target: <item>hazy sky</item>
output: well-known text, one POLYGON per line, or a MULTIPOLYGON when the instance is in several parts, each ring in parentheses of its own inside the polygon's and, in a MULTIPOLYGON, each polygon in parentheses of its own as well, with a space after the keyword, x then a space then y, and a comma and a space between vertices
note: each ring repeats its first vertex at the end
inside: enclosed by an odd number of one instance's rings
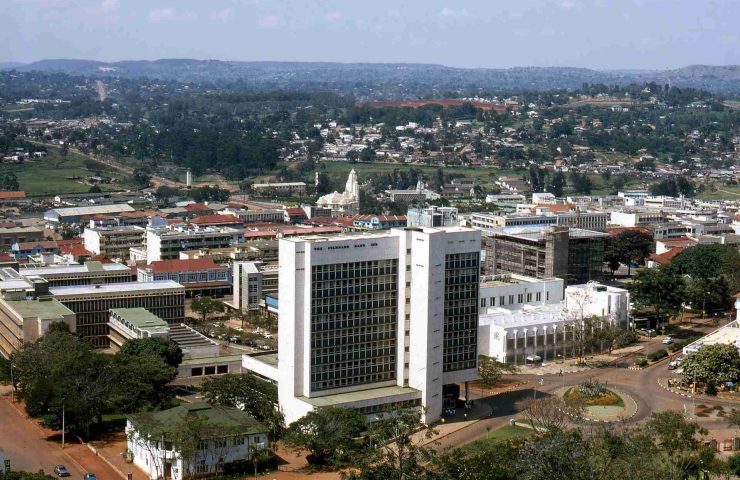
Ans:
POLYGON ((694 64, 740 64, 740 0, 265 0, 0 0, 0 61, 30 61, 48 58, 82 58, 109 61, 132 59, 185 58, 245 60, 433 63, 465 67, 564 66, 599 68, 671 68, 694 64))

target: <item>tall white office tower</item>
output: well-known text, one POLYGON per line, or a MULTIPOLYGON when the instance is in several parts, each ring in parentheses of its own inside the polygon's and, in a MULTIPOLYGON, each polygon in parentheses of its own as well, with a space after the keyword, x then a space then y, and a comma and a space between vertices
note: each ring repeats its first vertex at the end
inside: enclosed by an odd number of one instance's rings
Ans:
POLYGON ((477 335, 481 231, 460 227, 430 228, 413 227, 380 233, 280 239, 278 387, 280 405, 289 424, 315 408, 329 406, 354 408, 372 418, 398 406, 424 406, 423 421, 433 422, 460 397, 460 385, 477 378, 477 335))

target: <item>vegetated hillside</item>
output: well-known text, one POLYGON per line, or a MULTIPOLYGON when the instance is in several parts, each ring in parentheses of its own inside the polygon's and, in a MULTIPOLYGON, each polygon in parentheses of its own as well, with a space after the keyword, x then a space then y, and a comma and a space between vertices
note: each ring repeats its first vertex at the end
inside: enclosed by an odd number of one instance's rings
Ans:
POLYGON ((386 64, 294 62, 227 62, 214 60, 164 59, 153 61, 126 61, 110 63, 82 60, 46 60, 21 67, 20 70, 60 71, 73 74, 133 77, 148 77, 201 83, 222 82, 238 82, 255 88, 304 89, 335 90, 363 97, 392 97, 401 98, 416 94, 424 96, 444 96, 445 93, 479 89, 521 91, 525 90, 568 89, 578 88, 584 83, 628 84, 634 82, 651 81, 671 83, 677 86, 689 86, 727 93, 739 92, 740 88, 733 74, 737 67, 694 67, 664 72, 605 72, 586 69, 553 67, 549 68, 531 67, 504 69, 464 69, 426 64, 386 64))
POLYGON ((678 69, 665 71, 664 74, 670 80, 672 85, 681 86, 689 86, 710 91, 721 93, 727 93, 736 95, 740 94, 740 65, 715 66, 705 65, 693 65, 678 69))
POLYGON ((75 75, 112 76, 131 78, 145 77, 207 84, 234 83, 257 89, 328 90, 370 99, 377 98, 410 99, 428 97, 443 97, 450 93, 500 91, 516 92, 579 88, 583 83, 598 83, 623 85, 643 82, 669 83, 674 86, 701 88, 717 93, 736 95, 740 93, 740 66, 692 66, 674 70, 658 71, 602 71, 580 68, 558 67, 522 67, 503 69, 478 68, 474 69, 456 68, 430 64, 384 64, 305 62, 243 62, 212 60, 166 59, 151 61, 125 61, 108 63, 88 60, 58 59, 40 61, 25 65, 10 67, 22 71, 57 71, 75 75))

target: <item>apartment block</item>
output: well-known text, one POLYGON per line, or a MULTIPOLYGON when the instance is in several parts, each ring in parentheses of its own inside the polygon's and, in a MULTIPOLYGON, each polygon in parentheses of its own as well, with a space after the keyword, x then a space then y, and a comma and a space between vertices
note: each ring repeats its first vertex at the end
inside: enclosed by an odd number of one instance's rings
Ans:
POLYGON ((134 226, 125 226, 123 227, 89 227, 84 229, 83 236, 85 249, 86 249, 94 254, 109 258, 114 258, 129 259, 130 248, 139 248, 143 246, 145 241, 146 232, 145 228, 134 226))
POLYGON ((202 228, 179 225, 174 227, 148 227, 146 233, 146 245, 147 263, 160 260, 169 260, 179 258, 179 252, 190 250, 225 248, 243 241, 243 231, 231 228, 218 228, 210 227, 202 228))

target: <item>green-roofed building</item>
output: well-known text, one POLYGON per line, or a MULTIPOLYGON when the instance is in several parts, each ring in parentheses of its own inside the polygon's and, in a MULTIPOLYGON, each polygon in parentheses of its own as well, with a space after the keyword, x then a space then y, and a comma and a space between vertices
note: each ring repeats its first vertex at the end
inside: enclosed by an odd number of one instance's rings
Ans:
POLYGON ((35 342, 48 331, 50 325, 58 322, 65 323, 71 332, 76 332, 76 317, 75 313, 55 299, 48 297, 32 299, 11 297, 12 296, 0 296, 0 353, 7 358, 15 351, 21 348, 24 343, 35 342))
POLYGON ((123 345, 127 340, 147 338, 157 338, 168 339, 170 327, 168 323, 144 308, 116 308, 110 310, 109 329, 110 349, 114 352, 119 351, 123 345))
POLYGON ((126 430, 128 439, 128 449, 135 465, 145 472, 152 479, 164 477, 173 480, 180 480, 185 477, 217 474, 233 463, 249 461, 258 452, 267 448, 269 443, 268 428, 243 411, 234 408, 211 405, 207 403, 190 403, 159 412, 134 415, 128 419, 126 430), (200 425, 202 421, 204 428, 191 428, 192 435, 202 435, 202 438, 193 438, 190 442, 197 445, 197 452, 190 458, 182 458, 183 445, 177 445, 177 431, 182 429, 184 424, 200 425))

